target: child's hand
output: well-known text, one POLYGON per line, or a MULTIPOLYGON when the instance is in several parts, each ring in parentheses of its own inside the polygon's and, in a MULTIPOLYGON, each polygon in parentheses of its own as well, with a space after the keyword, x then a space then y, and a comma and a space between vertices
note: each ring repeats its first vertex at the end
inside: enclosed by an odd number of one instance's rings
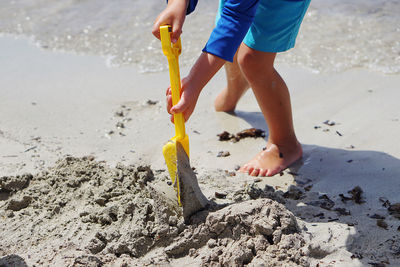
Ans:
POLYGON ((186 16, 186 12, 188 3, 187 0, 169 0, 168 5, 158 16, 154 23, 152 31, 153 35, 159 39, 160 37, 159 27, 163 25, 171 25, 172 27, 171 41, 174 43, 178 40, 180 35, 181 35, 182 31, 183 24, 186 16))
POLYGON ((181 95, 180 101, 174 106, 172 106, 172 101, 171 88, 169 87, 166 92, 167 102, 167 110, 170 115, 171 113, 171 122, 174 122, 173 118, 174 118, 173 114, 178 113, 183 113, 185 121, 187 121, 193 112, 197 102, 200 92, 201 91, 192 86, 191 86, 188 76, 181 81, 182 86, 181 95))
MULTIPOLYGON (((202 53, 192 68, 188 76, 183 79, 181 84, 182 88, 180 101, 174 106, 172 106, 172 101, 171 90, 172 89, 168 88, 166 93, 167 97, 167 111, 171 114, 178 113, 182 112, 186 121, 190 116, 193 112, 198 99, 200 93, 203 88, 207 83, 222 66, 226 61, 211 54, 206 53, 202 53)), ((173 115, 171 120, 173 123, 173 115)))

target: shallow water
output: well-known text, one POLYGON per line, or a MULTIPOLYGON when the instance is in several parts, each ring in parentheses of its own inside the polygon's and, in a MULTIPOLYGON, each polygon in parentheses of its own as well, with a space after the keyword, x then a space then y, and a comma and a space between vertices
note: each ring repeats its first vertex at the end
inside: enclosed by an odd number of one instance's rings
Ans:
MULTIPOLYGON (((115 1, 97 0, 67 0, 61 1, 39 0, 3 0, 0 5, 0 32, 9 34, 30 36, 39 46, 51 49, 73 51, 80 53, 101 55, 107 57, 107 64, 117 66, 135 64, 144 72, 152 72, 164 69, 167 62, 162 55, 159 42, 151 34, 152 23, 157 15, 165 6, 164 0, 119 0, 115 1)), ((378 2, 370 0, 313 0, 304 20, 295 48, 279 56, 278 61, 303 66, 317 72, 336 72, 358 67, 365 68, 389 74, 400 73, 400 15, 400 0, 383 0, 378 2)), ((182 38, 184 50, 181 60, 183 66, 192 63, 196 58, 207 40, 212 29, 218 0, 201 0, 195 13, 187 17, 182 38)))

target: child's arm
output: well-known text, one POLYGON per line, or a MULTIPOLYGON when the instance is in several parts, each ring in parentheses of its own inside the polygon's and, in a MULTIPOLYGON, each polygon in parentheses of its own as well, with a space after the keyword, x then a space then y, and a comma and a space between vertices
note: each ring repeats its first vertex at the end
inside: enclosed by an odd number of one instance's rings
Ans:
POLYGON ((202 53, 191 70, 188 76, 182 80, 182 93, 180 101, 173 108, 170 92, 170 90, 167 90, 167 109, 170 114, 183 112, 186 121, 190 116, 195 107, 199 95, 202 89, 221 67, 224 65, 225 61, 232 61, 235 53, 253 21, 257 6, 259 0, 227 0, 221 13, 221 17, 213 31, 202 53))
MULTIPOLYGON (((171 108, 172 104, 172 100, 171 93, 170 89, 167 90, 167 109, 170 114, 178 113, 182 112, 186 121, 193 112, 199 95, 202 89, 215 74, 224 64, 225 60, 211 54, 207 53, 202 53, 199 57, 196 62, 191 69, 189 74, 182 81, 182 92, 180 101, 176 105, 171 108)), ((172 115, 171 121, 173 117, 172 115)))
MULTIPOLYGON (((207 83, 224 64, 226 60, 232 62, 234 54, 242 41, 253 20, 257 6, 259 0, 227 0, 221 13, 221 17, 213 31, 202 53, 191 70, 188 76, 182 80, 182 91, 181 100, 172 109, 170 90, 167 90, 167 109, 170 114, 183 112, 186 121, 189 118, 193 111, 200 93, 203 88, 207 83)), ((172 35, 173 42, 177 40, 176 36, 180 35, 183 22, 185 18, 185 9, 190 1, 197 1, 195 0, 174 0, 170 0, 166 9, 161 13, 157 19, 153 29, 153 34, 159 38, 159 33, 157 36, 158 26, 165 24, 170 24, 176 33, 172 35), (172 24, 177 22, 177 25, 172 24), (185 2, 186 6, 182 4, 185 2)))

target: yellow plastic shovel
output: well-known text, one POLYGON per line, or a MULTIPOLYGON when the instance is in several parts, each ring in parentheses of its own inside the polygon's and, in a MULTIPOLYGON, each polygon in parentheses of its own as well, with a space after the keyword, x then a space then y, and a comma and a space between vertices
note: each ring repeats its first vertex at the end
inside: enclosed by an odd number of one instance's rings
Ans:
MULTIPOLYGON (((185 124, 182 112, 177 114, 174 114, 175 136, 168 141, 168 143, 163 146, 163 153, 168 169, 174 188, 177 193, 178 202, 179 206, 182 206, 180 196, 180 187, 177 166, 177 142, 180 142, 189 158, 189 138, 185 131, 185 124)), ((181 52, 181 42, 180 38, 175 44, 172 43, 170 37, 171 27, 167 25, 160 27, 160 32, 162 48, 163 53, 165 54, 168 60, 172 98, 172 104, 175 105, 179 102, 181 89, 179 67, 179 63, 178 59, 181 52)))

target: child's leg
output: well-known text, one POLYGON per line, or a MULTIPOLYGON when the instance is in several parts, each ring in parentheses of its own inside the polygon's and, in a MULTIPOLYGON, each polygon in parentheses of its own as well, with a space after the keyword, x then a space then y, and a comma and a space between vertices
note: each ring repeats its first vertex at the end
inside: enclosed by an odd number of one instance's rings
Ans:
POLYGON ((233 111, 235 108, 237 103, 243 94, 246 92, 249 87, 248 83, 240 69, 237 60, 237 54, 236 52, 233 63, 227 62, 225 64, 226 77, 227 83, 227 87, 223 89, 215 99, 214 106, 216 111, 225 111, 223 112, 233 111))
POLYGON ((238 51, 238 62, 243 73, 252 88, 268 126, 269 134, 266 149, 262 151, 240 169, 243 172, 247 172, 254 176, 271 176, 278 173, 300 158, 302 155, 302 148, 295 135, 293 125, 290 98, 288 89, 285 83, 273 66, 276 53, 271 53, 258 51, 251 48, 242 43, 238 51))

